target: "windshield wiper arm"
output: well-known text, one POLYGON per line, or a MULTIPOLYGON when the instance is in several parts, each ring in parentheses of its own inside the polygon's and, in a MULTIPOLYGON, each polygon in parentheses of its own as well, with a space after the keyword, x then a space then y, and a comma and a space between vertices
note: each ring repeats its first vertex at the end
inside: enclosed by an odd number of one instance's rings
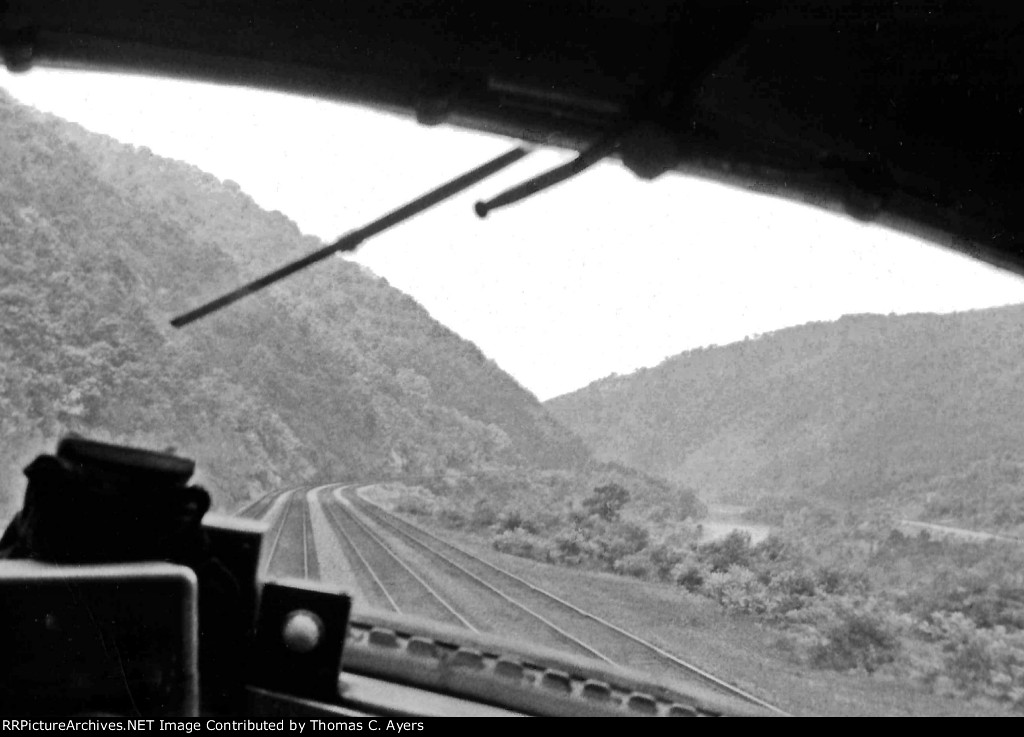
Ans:
POLYGON ((366 240, 461 192, 471 186, 518 161, 528 153, 528 149, 518 147, 452 180, 366 225, 343 236, 334 243, 309 254, 199 307, 176 317, 170 321, 172 326, 179 328, 200 319, 338 252, 353 251, 366 240))
POLYGON ((574 176, 592 166, 613 153, 620 144, 621 132, 615 132, 602 138, 585 150, 579 153, 576 158, 556 168, 536 176, 516 186, 504 191, 487 201, 479 201, 475 204, 474 209, 479 218, 484 218, 491 211, 517 202, 574 176))

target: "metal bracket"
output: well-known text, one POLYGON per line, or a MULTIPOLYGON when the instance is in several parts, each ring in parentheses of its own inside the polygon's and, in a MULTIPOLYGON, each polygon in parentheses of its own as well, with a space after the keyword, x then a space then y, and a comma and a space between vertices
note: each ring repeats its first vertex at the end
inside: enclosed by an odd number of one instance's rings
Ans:
POLYGON ((305 580, 269 581, 263 586, 258 616, 254 651, 252 657, 253 675, 249 682, 251 686, 305 698, 333 702, 338 700, 338 680, 352 599, 340 589, 305 580))

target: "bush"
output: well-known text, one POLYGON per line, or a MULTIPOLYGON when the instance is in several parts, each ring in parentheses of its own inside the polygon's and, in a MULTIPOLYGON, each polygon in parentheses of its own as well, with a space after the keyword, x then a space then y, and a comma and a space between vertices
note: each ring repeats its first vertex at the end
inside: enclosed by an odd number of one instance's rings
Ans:
POLYGON ((855 588, 862 588, 863 581, 855 581, 847 574, 831 566, 824 566, 819 568, 816 574, 816 584, 825 594, 843 594, 848 593, 855 588))
POLYGON ((1000 585, 983 580, 970 580, 950 591, 944 591, 935 608, 953 612, 961 612, 974 622, 978 627, 987 628, 1002 626, 1012 629, 1024 629, 1024 604, 1021 591, 1006 585, 1000 585))
POLYGON ((781 539, 775 535, 770 535, 755 546, 753 551, 759 560, 770 563, 774 563, 789 558, 791 553, 790 546, 781 539))
POLYGON ((1024 632, 1007 632, 1005 627, 980 628, 967 616, 959 612, 947 613, 940 612, 932 615, 920 627, 921 634, 942 645, 944 674, 952 686, 953 693, 962 696, 983 696, 1011 702, 1019 708, 1024 708, 1024 632))
POLYGON ((865 612, 846 612, 841 615, 841 621, 831 626, 825 633, 825 641, 811 649, 811 663, 817 667, 843 671, 861 667, 870 674, 883 665, 893 662, 899 649, 899 640, 879 617, 865 612))
POLYGON ((403 496, 395 503, 393 508, 395 512, 402 514, 408 514, 418 516, 430 516, 433 512, 432 505, 426 500, 417 496, 403 496))
POLYGON ((521 512, 517 509, 512 509, 501 512, 497 517, 495 524, 496 529, 500 532, 503 531, 511 531, 523 527, 524 520, 521 512))
POLYGON ((766 587, 750 569, 740 566, 734 566, 724 572, 719 571, 713 572, 707 577, 701 589, 703 593, 711 597, 730 610, 756 614, 766 613, 770 607, 770 598, 766 587))
POLYGON ((593 539, 597 546, 599 559, 608 570, 613 570, 617 561, 626 557, 637 553, 646 548, 649 542, 649 535, 646 529, 634 523, 620 522, 602 526, 596 529, 593 539))
POLYGON ((618 574, 646 580, 652 578, 654 571, 654 566, 649 556, 644 552, 638 552, 626 556, 614 562, 613 569, 618 574))
POLYGON ((588 514, 609 522, 618 520, 621 511, 630 498, 627 490, 618 484, 612 483, 595 488, 590 496, 583 500, 582 504, 584 511, 588 514))
POLYGON ((484 500, 478 500, 473 507, 469 517, 469 524, 475 530, 479 530, 493 526, 498 521, 498 515, 494 508, 484 500))
POLYGON ((660 580, 671 580, 673 569, 684 560, 684 553, 680 550, 667 544, 660 544, 648 548, 649 559, 652 566, 654 575, 660 580))
POLYGON ((815 578, 808 573, 790 570, 785 570, 778 573, 770 579, 769 584, 773 590, 787 597, 810 597, 818 593, 815 578))
POLYGON ((700 557, 714 572, 724 572, 735 566, 749 568, 752 558, 751 539, 749 533, 735 529, 725 538, 699 546, 698 551, 700 557))
POLYGON ((553 515, 549 513, 518 509, 517 507, 503 510, 500 514, 495 514, 493 525, 498 531, 521 529, 535 535, 539 534, 553 527, 557 527, 560 521, 557 515, 553 515))
POLYGON ((462 529, 468 525, 469 519, 466 513, 461 509, 446 501, 437 512, 437 519, 445 526, 456 529, 462 529))
POLYGON ((597 546, 584 531, 576 527, 572 527, 558 531, 554 539, 554 554, 557 560, 566 565, 577 566, 589 563, 596 560, 598 552, 597 546))
POLYGON ((545 562, 549 561, 552 556, 552 547, 549 541, 532 534, 521 528, 513 530, 507 530, 500 533, 492 539, 492 547, 500 552, 545 562))
POLYGON ((691 592, 699 592, 704 585, 706 577, 704 571, 696 564, 691 562, 689 563, 681 563, 673 568, 672 575, 676 583, 691 592))

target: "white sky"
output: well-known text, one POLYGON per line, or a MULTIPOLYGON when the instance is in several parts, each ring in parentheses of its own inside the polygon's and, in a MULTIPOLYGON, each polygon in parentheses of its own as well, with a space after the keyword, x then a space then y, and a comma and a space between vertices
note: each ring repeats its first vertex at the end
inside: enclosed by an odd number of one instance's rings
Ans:
MULTIPOLYGON (((567 159, 565 152, 538 151, 501 175, 371 241, 354 258, 421 302, 433 316, 470 340, 542 400, 572 390, 611 373, 626 373, 692 347, 732 342, 753 334, 851 313, 946 312, 1024 301, 1024 280, 920 241, 806 207, 671 174, 647 184, 616 164, 603 164, 560 186, 479 221, 471 205, 567 159)), ((0 85, 24 102, 164 156, 187 161, 223 179, 233 179, 264 208, 285 212, 305 232, 330 241, 511 147, 509 141, 446 128, 423 128, 410 121, 333 103, 259 91, 111 75, 36 70, 16 77, 0 71, 0 85)))

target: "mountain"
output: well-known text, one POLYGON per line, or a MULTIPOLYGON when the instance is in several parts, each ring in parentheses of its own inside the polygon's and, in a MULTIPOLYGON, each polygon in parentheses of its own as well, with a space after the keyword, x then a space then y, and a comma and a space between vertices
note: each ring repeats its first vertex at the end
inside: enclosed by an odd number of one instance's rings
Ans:
POLYGON ((555 417, 577 432, 600 459, 617 461, 698 489, 706 498, 749 502, 767 497, 808 496, 840 502, 887 502, 895 493, 910 512, 1008 527, 1024 522, 1024 304, 948 315, 920 314, 901 316, 857 315, 782 330, 729 345, 688 351, 632 375, 609 377, 545 403, 555 417), (1014 507, 996 523, 997 508, 1014 507))
POLYGON ((21 466, 67 431, 158 448, 172 446, 195 459, 222 505, 288 483, 358 477, 382 477, 494 465, 546 469, 574 469, 592 462, 588 450, 527 392, 476 347, 432 319, 419 304, 358 264, 336 257, 181 331, 169 327, 169 318, 320 245, 280 213, 262 211, 234 182, 222 181, 187 164, 159 157, 22 105, 0 89, 0 392, 0 512, 17 503, 21 466))

